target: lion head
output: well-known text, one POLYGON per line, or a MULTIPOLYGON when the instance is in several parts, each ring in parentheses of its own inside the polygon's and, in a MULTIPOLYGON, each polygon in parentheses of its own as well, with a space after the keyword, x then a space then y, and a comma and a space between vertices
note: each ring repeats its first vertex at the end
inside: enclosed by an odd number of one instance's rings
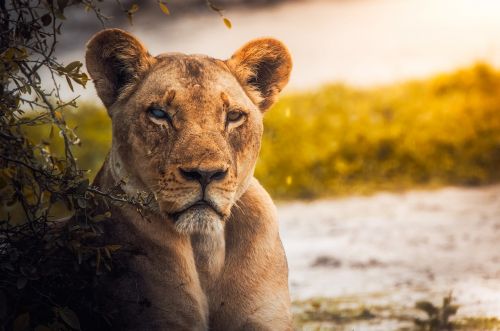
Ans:
POLYGON ((140 42, 129 33, 116 29, 108 29, 96 34, 87 45, 86 64, 99 96, 105 105, 112 120, 112 146, 108 161, 115 179, 125 181, 124 190, 128 193, 143 191, 154 194, 156 202, 151 209, 173 224, 177 231, 184 233, 201 233, 221 229, 230 215, 231 210, 248 186, 251 180, 259 151, 263 127, 262 116, 288 81, 291 69, 291 58, 285 46, 279 41, 272 39, 259 39, 252 41, 241 48, 228 60, 218 60, 202 55, 188 55, 177 53, 167 53, 152 57, 140 42))

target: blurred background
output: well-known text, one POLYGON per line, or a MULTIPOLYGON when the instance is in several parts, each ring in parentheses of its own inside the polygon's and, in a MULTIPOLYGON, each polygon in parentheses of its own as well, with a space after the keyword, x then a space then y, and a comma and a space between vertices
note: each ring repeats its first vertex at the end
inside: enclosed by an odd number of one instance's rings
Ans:
MULTIPOLYGON (((264 139, 255 175, 277 202, 282 236, 290 267, 290 284, 297 330, 400 330, 418 327, 415 316, 431 331, 432 318, 453 319, 455 328, 470 330, 500 330, 500 133, 500 2, 495 0, 389 0, 217 1, 232 25, 228 30, 217 13, 207 9, 204 1, 167 1, 171 16, 163 15, 156 2, 135 1, 139 6, 131 24, 112 2, 104 3, 103 11, 113 17, 104 25, 123 28, 135 34, 154 55, 164 52, 202 53, 224 59, 253 37, 270 36, 280 39, 290 48, 294 61, 292 78, 276 105, 266 114, 264 139), (460 306, 455 317, 446 298, 451 293, 453 304, 460 306)), ((82 142, 74 151, 80 166, 94 176, 104 159, 110 144, 110 121, 90 82, 85 89, 76 87, 74 92, 63 86, 61 93, 68 98, 80 95, 78 108, 66 111, 65 118, 82 142)), ((70 8, 64 15, 76 18, 66 23, 66 32, 59 41, 57 57, 65 63, 83 59, 86 41, 102 27, 94 17, 79 8, 70 8)), ((28 129, 33 139, 42 139, 49 134, 49 126, 28 129)))

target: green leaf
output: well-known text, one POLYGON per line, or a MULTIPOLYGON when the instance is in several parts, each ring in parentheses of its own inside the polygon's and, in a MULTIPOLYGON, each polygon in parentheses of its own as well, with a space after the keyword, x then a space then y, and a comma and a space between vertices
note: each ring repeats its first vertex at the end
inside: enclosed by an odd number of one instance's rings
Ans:
POLYGON ((229 29, 233 28, 232 27, 232 24, 230 20, 224 17, 223 19, 225 26, 229 29))
POLYGON ((74 89, 70 79, 68 76, 65 76, 68 84, 72 92, 74 92, 74 89))
POLYGON ((65 66, 65 70, 68 72, 72 72, 73 70, 81 67, 82 65, 83 64, 79 61, 74 61, 65 66))
POLYGON ((78 317, 75 312, 68 308, 69 307, 65 307, 59 310, 59 314, 61 318, 66 324, 72 328, 77 330, 81 330, 80 322, 79 321, 78 317))
POLYGON ((163 13, 167 15, 170 15, 170 12, 166 4, 162 1, 161 2, 160 0, 159 5, 163 13))

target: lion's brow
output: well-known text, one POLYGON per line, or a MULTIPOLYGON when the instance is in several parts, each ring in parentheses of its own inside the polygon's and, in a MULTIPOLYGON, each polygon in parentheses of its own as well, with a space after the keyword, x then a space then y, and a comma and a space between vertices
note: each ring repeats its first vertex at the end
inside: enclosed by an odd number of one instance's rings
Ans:
POLYGON ((223 102, 225 108, 229 108, 230 103, 229 100, 229 99, 226 93, 225 92, 221 92, 220 96, 223 102))
POLYGON ((173 90, 167 90, 164 95, 163 98, 163 104, 168 105, 170 105, 174 99, 176 95, 176 91, 172 89, 173 90))

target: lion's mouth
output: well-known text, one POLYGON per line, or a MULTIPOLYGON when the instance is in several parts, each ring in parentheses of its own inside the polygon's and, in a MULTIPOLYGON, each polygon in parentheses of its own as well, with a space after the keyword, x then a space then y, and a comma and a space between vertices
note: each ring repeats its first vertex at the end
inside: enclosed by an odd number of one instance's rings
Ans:
POLYGON ((177 212, 172 213, 171 215, 173 218, 174 222, 177 222, 180 216, 186 212, 192 210, 198 210, 202 211, 203 209, 210 210, 214 212, 222 218, 224 218, 224 214, 223 213, 219 211, 219 209, 210 202, 206 200, 199 200, 194 203, 191 204, 187 207, 177 212))

